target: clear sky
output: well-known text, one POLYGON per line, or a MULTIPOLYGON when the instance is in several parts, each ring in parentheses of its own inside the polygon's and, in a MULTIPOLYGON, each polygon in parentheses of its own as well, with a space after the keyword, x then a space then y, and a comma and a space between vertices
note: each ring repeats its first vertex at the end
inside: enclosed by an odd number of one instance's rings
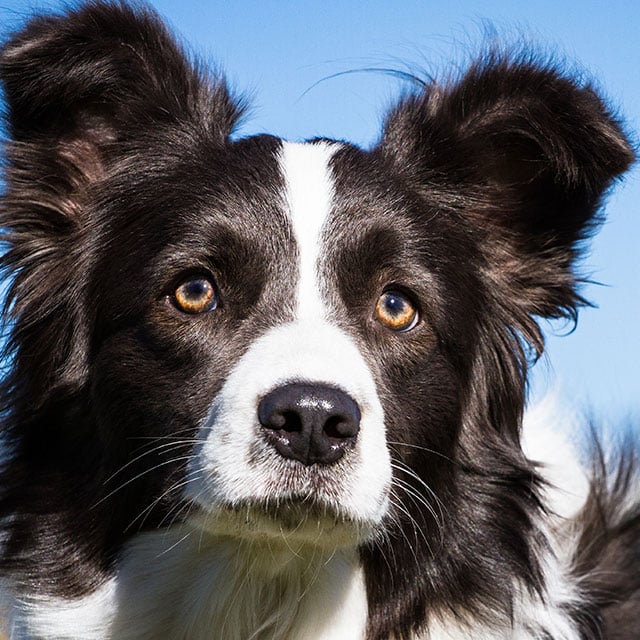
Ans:
MULTIPOLYGON (((377 140, 382 114, 403 87, 381 73, 339 73, 369 67, 423 68, 438 77, 465 60, 487 36, 514 42, 524 37, 545 52, 552 52, 589 73, 626 119, 629 131, 640 130, 640 4, 635 0, 530 0, 523 2, 500 0, 373 0, 357 2, 353 0, 210 0, 155 0, 154 5, 196 52, 224 68, 233 86, 251 95, 253 108, 242 132, 267 132, 290 139, 302 139, 319 135, 349 140, 367 146, 377 140)), ((636 166, 616 188, 608 201, 607 222, 593 243, 582 270, 604 286, 588 286, 584 292, 600 308, 583 310, 576 332, 561 338, 562 326, 547 327, 548 358, 536 365, 534 394, 556 390, 569 401, 588 407, 609 420, 632 414, 640 421, 640 170, 636 166)), ((62 7, 60 1, 0 0, 0 17, 4 29, 18 25, 35 7, 62 7)))

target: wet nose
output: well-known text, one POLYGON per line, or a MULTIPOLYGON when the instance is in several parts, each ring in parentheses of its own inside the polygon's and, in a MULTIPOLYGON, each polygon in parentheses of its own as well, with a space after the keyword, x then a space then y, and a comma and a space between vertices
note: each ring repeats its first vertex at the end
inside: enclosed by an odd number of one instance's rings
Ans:
POLYGON ((360 427, 361 414, 357 403, 344 391, 325 385, 306 383, 291 383, 274 389, 260 400, 258 408, 258 417, 267 441, 285 458, 296 460, 305 465, 321 464, 328 465, 335 463, 341 458, 346 450, 354 446, 360 427))

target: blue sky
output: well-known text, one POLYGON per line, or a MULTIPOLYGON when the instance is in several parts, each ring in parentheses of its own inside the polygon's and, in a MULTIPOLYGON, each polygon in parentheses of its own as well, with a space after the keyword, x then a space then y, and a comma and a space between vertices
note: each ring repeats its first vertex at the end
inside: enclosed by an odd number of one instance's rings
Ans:
MULTIPOLYGON (((640 5, 634 0, 614 0, 605 3, 592 0, 530 0, 526 2, 456 0, 352 1, 235 0, 231 1, 157 0, 153 4, 191 45, 192 49, 223 68, 236 89, 249 93, 253 107, 243 132, 267 132, 295 140, 319 135, 349 140, 367 146, 377 139, 382 114, 402 88, 398 82, 378 73, 335 74, 369 67, 424 68, 437 77, 464 61, 483 41, 483 33, 492 32, 510 43, 524 37, 545 52, 552 52, 590 74, 627 120, 629 130, 640 130, 640 5)), ((577 329, 570 336, 560 337, 562 326, 547 326, 548 358, 536 365, 534 392, 557 391, 565 398, 612 420, 632 414, 640 417, 640 172, 636 166, 616 188, 608 201, 607 222, 593 243, 582 270, 605 286, 588 286, 584 292, 600 308, 583 310, 577 329)), ((61 1, 0 0, 0 18, 4 29, 14 27, 36 7, 61 7, 61 1)))

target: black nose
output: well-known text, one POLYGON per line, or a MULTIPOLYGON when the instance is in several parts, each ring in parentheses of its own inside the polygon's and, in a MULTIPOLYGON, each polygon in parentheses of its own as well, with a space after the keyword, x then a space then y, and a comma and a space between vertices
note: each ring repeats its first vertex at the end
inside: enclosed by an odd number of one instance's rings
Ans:
POLYGON ((275 389, 261 399, 258 408, 258 417, 268 440, 283 457, 296 460, 306 465, 319 464, 329 465, 339 460, 347 449, 355 444, 360 424, 360 411, 356 402, 344 392, 328 386, 299 383, 292 383, 275 389))

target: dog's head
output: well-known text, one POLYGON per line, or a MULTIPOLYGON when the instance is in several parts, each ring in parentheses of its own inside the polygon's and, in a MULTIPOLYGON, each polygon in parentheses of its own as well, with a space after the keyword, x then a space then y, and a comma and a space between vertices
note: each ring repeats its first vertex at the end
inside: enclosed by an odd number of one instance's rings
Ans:
MULTIPOLYGON (((126 532, 191 518, 206 530, 246 538, 286 538, 320 546, 362 545, 364 557, 386 571, 371 545, 396 544, 392 562, 419 555, 422 565, 463 552, 490 566, 493 555, 527 563, 526 545, 502 544, 507 529, 526 526, 534 475, 518 446, 528 347, 543 347, 535 317, 572 316, 580 303, 573 263, 610 182, 629 165, 633 155, 618 124, 594 91, 527 57, 488 54, 454 83, 426 85, 400 102, 386 119, 380 142, 370 150, 327 140, 294 145, 266 135, 238 140, 231 135, 242 110, 221 79, 190 63, 152 13, 109 4, 94 4, 62 17, 35 19, 5 46, 0 65, 7 100, 10 137, 2 226, 9 232, 4 263, 10 276, 13 371, 5 385, 5 404, 11 413, 19 482, 31 484, 31 502, 49 495, 55 517, 91 522, 86 528, 67 526, 78 537, 100 536, 113 550, 126 532)), ((35 510, 32 504, 16 521, 17 532, 35 510)), ((439 580, 436 570, 421 573, 420 581, 439 580)))

